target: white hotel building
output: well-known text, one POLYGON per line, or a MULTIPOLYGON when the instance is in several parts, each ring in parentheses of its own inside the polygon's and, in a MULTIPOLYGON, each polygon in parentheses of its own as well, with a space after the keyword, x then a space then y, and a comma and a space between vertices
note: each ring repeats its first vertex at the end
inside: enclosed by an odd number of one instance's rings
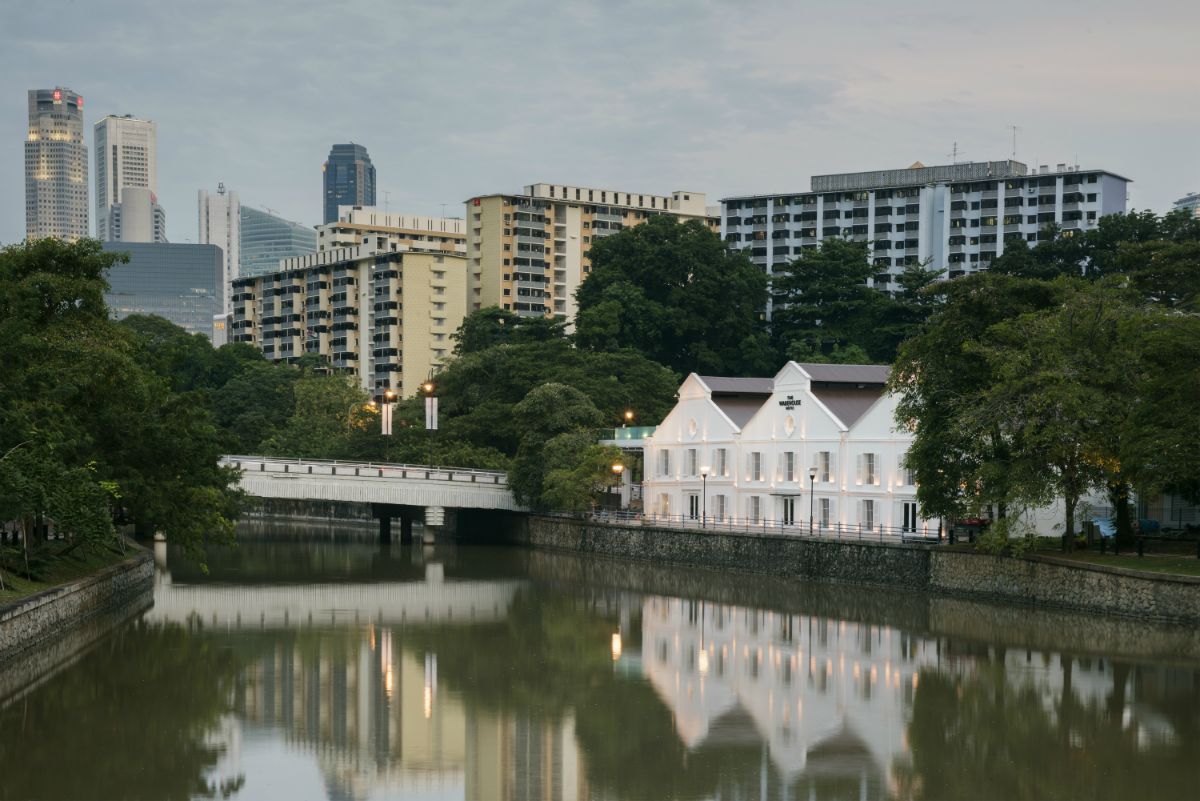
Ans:
POLYGON ((878 269, 872 285, 883 291, 895 291, 897 273, 905 265, 932 259, 932 266, 946 272, 950 278, 986 269, 1013 239, 1035 244, 1048 223, 1057 223, 1068 237, 1096 227, 1100 217, 1126 211, 1128 179, 1105 170, 1083 170, 1060 163, 1053 172, 1047 164, 1030 171, 1024 163, 1010 160, 926 167, 918 163, 907 169, 812 176, 808 192, 729 197, 721 200, 722 235, 732 248, 748 248, 752 260, 772 275, 807 248, 815 248, 822 239, 845 236, 857 241, 871 241, 872 262, 878 269))
POLYGON ((890 530, 935 534, 939 522, 920 518, 911 472, 899 467, 912 439, 908 433, 893 431, 897 399, 884 393, 889 366, 802 364, 790 362, 773 378, 722 378, 691 375, 680 388, 678 404, 645 442, 646 475, 643 492, 648 516, 706 519, 717 523, 783 525, 808 524, 811 515, 820 529, 847 532, 890 530))

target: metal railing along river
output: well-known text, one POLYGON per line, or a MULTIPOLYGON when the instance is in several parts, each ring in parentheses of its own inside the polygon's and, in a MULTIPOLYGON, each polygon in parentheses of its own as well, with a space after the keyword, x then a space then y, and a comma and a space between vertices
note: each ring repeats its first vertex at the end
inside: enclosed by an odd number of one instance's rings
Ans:
POLYGON ((548 516, 587 520, 588 522, 679 529, 693 529, 699 531, 756 533, 828 539, 935 544, 941 543, 944 538, 939 526, 930 527, 924 520, 919 527, 891 527, 879 525, 847 524, 832 522, 825 524, 816 521, 800 520, 788 523, 765 519, 753 520, 726 518, 718 519, 708 516, 646 514, 638 511, 600 509, 592 511, 553 511, 542 513, 548 516))

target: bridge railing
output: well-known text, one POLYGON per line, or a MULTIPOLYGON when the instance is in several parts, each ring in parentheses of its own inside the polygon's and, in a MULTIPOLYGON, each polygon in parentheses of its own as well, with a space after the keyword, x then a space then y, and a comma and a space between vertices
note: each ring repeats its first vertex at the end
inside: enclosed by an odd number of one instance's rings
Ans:
POLYGON ((277 474, 316 475, 404 479, 413 480, 446 481, 507 486, 507 474, 503 472, 472 469, 398 463, 387 463, 271 457, 243 455, 227 455, 220 458, 220 463, 251 472, 260 472, 277 474))
POLYGON ((771 534, 845 540, 864 540, 880 542, 938 544, 945 541, 936 521, 931 528, 930 521, 920 521, 917 527, 900 527, 832 522, 825 524, 805 519, 789 522, 761 518, 757 520, 730 517, 716 518, 710 515, 663 515, 625 510, 604 510, 586 511, 551 511, 538 513, 550 516, 584 519, 590 522, 651 527, 704 530, 716 533, 724 531, 771 534))

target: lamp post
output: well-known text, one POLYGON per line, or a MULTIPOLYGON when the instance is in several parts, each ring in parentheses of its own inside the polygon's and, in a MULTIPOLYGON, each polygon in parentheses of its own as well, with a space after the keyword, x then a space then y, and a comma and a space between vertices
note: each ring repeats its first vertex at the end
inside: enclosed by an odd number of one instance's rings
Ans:
MULTIPOLYGON (((390 423, 389 425, 389 431, 387 437, 385 448, 385 463, 390 459, 390 423)), ((395 394, 389 389, 385 391, 385 398, 384 403, 388 404, 389 408, 389 415, 391 411, 391 400, 395 394)))
POLYGON ((625 468, 625 466, 619 462, 612 465, 612 471, 619 477, 621 476, 625 468))
POLYGON ((628 427, 629 423, 631 423, 634 416, 630 403, 629 399, 627 399, 627 407, 624 413, 623 420, 622 428, 628 427))
POLYGON ((702 479, 702 528, 706 528, 706 482, 707 476, 711 471, 711 467, 706 465, 700 468, 702 479))
POLYGON ((811 479, 810 496, 810 536, 814 533, 815 529, 814 524, 815 484, 817 480, 818 468, 815 466, 809 469, 811 479))
POLYGON ((434 467, 434 438, 436 429, 433 425, 429 418, 433 411, 429 402, 428 398, 432 396, 434 388, 432 381, 432 370, 431 370, 429 379, 424 383, 423 388, 427 395, 427 419, 426 424, 430 431, 431 442, 430 443, 430 470, 432 471, 434 467))
POLYGON ((348 410, 347 423, 347 436, 349 436, 350 431, 351 415, 352 411, 359 406, 364 405, 368 405, 375 406, 377 402, 373 399, 363 402, 358 402, 351 405, 348 410))

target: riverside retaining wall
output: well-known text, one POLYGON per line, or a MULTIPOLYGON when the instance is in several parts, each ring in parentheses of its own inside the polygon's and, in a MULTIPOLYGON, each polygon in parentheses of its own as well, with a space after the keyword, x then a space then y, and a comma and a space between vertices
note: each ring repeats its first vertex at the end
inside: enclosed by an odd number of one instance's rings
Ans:
POLYGON ((49 589, 34 595, 0 606, 0 664, 35 646, 72 628, 109 609, 144 596, 147 589, 153 586, 154 567, 152 554, 141 549, 133 557, 85 578, 49 589))
POLYGON ((1162 575, 1035 556, 1020 559, 923 545, 801 537, 788 535, 617 525, 565 518, 532 517, 510 522, 501 538, 538 548, 643 561, 926 591, 976 599, 985 599, 1168 621, 1200 622, 1200 577, 1162 575))

